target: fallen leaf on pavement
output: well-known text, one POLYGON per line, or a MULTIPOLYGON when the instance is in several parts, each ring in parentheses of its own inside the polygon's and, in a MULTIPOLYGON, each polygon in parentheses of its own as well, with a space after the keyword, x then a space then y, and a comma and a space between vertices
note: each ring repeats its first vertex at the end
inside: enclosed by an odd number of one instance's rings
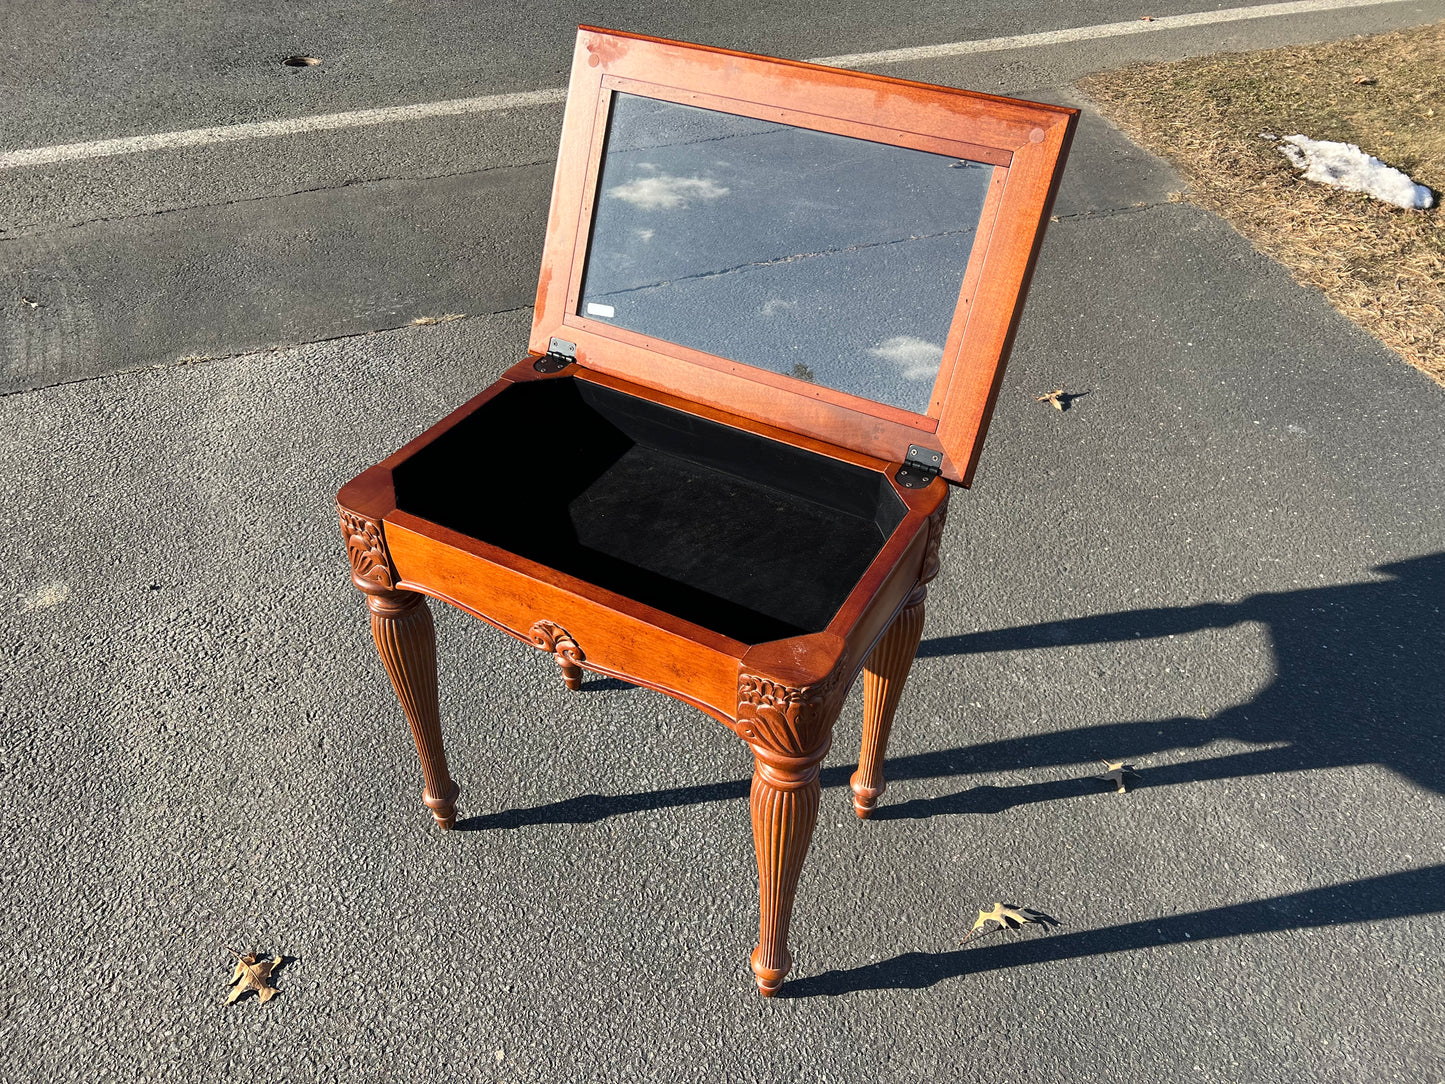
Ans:
POLYGON ((1133 765, 1123 762, 1113 762, 1103 757, 1099 758, 1106 768, 1106 772, 1094 777, 1102 782, 1114 784, 1117 788, 1116 793, 1124 793, 1126 789, 1125 778, 1130 777, 1137 778, 1138 774, 1133 765))
POLYGON ((992 933, 1018 929, 1027 924, 1038 924, 1047 927, 1060 925, 1058 920, 1042 912, 1018 905, 996 902, 990 911, 979 911, 979 916, 968 933, 959 944, 965 944, 976 937, 982 937, 992 933), (989 928, 990 923, 996 924, 993 928, 989 928))
POLYGON ((1044 395, 1035 396, 1036 402, 1048 402, 1056 409, 1061 411, 1066 409, 1066 391, 1062 388, 1058 388, 1051 392, 1044 395))
POLYGON ((234 988, 227 999, 228 1004, 233 1003, 249 991, 255 990, 261 1002, 265 1002, 279 992, 272 982, 272 976, 284 961, 280 954, 269 960, 259 960, 255 953, 242 954, 228 948, 237 961, 235 969, 229 982, 234 988))

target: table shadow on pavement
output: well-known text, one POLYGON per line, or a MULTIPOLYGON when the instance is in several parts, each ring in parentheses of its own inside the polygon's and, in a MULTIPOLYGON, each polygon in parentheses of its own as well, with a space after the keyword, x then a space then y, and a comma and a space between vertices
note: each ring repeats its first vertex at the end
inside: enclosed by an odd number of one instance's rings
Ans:
MULTIPOLYGON (((921 645, 919 656, 943 656, 1133 641, 1256 622, 1267 628, 1276 661, 1275 679, 1251 700, 1209 716, 1123 722, 972 745, 965 750, 971 772, 1086 762, 1103 752, 1130 757, 1230 740, 1276 747, 1141 771, 1140 785, 1150 786, 1377 763, 1436 793, 1445 793, 1445 760, 1439 753, 1445 734, 1445 684, 1439 680, 1445 652, 1445 551, 1376 567, 1386 579, 1253 595, 1236 603, 1136 610, 935 639, 921 645)), ((966 795, 982 790, 879 810, 878 816, 918 816, 929 811, 992 811, 1067 793, 1065 784, 989 789, 991 796, 974 800, 981 810, 967 809, 966 795)))
MULTIPOLYGON (((1128 611, 934 639, 920 645, 920 658, 1137 641, 1257 621, 1268 628, 1277 662, 1277 677, 1252 700, 1210 716, 1122 722, 887 759, 889 780, 939 778, 1091 761, 1103 752, 1133 758, 1230 739, 1275 747, 1142 770, 1134 786, 1155 786, 1364 764, 1380 764, 1436 793, 1445 793, 1445 684, 1438 679, 1445 652, 1445 551, 1377 567, 1386 579, 1253 595, 1238 602, 1128 611)), ((611 816, 747 797, 749 781, 739 780, 623 795, 584 795, 535 807, 470 817, 458 822, 459 830, 505 829, 531 825, 591 823, 611 816)), ((1100 783, 1088 777, 1006 786, 979 785, 951 795, 879 806, 874 819, 917 819, 946 814, 993 814, 1019 806, 1099 791, 1100 783)), ((825 788, 847 786, 852 765, 824 768, 820 781, 825 788)))
POLYGON ((936 953, 904 953, 878 963, 793 979, 782 988, 782 998, 829 996, 869 990, 926 988, 949 978, 1023 966, 1225 938, 1376 921, 1445 912, 1445 864, 1377 876, 1265 899, 1085 931, 1034 936, 991 946, 977 946, 936 953))

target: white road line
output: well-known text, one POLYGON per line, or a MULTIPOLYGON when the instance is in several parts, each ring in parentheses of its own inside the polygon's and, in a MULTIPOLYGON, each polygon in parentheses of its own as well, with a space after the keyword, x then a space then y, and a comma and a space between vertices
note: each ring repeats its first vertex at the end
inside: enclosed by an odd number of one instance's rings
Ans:
MULTIPOLYGON (((495 95, 188 130, 0 152, 0 170, 170 149, 251 140, 313 132, 563 103, 566 97, 565 87, 527 92, 495 95)), ((1406 0, 1293 0, 1286 2, 1202 12, 1012 36, 820 58, 810 62, 845 68, 862 68, 936 58, 978 54, 1204 26, 1247 20, 1398 3, 1406 0)))
POLYGON ((1286 2, 1160 17, 1148 21, 1144 19, 1006 37, 820 58, 812 62, 836 67, 853 68, 1050 45, 1219 24, 1266 17, 1283 16, 1379 5, 1400 0, 1294 0, 1286 2))
POLYGON ((536 91, 441 101, 394 107, 360 110, 304 117, 111 139, 12 151, 0 154, 0 169, 13 168, 211 144, 242 141, 320 131, 561 103, 566 99, 565 87, 536 91))

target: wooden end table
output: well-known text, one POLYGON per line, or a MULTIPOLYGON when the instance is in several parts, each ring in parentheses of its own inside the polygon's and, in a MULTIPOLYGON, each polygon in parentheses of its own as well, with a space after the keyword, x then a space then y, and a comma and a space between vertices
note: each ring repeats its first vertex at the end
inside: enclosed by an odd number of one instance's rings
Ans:
POLYGON ((578 37, 530 349, 498 382, 343 488, 337 498, 354 584, 366 594, 375 643, 412 730, 426 783, 422 799, 443 829, 454 825, 459 790, 442 749, 434 632, 426 595, 458 607, 553 656, 567 688, 578 689, 584 669, 659 691, 712 715, 748 743, 756 759, 750 801, 759 880, 761 930, 750 962, 762 995, 777 993, 792 963, 786 944, 795 889, 817 818, 820 768, 844 697, 861 669, 865 687, 864 739, 851 785, 856 815, 868 818, 885 789, 883 763, 890 727, 920 639, 928 583, 935 575, 950 486, 969 484, 1076 119, 1076 111, 582 27, 578 37))

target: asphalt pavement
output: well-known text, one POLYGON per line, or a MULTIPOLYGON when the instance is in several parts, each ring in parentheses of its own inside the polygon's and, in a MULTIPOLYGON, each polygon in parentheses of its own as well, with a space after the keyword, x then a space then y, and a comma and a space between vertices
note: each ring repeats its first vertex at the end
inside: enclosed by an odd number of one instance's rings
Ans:
MULTIPOLYGON (((0 435, 0 826, 4 834, 0 1064, 14 1081, 275 1079, 361 1081, 1439 1081, 1445 1078, 1439 938, 1445 931, 1445 540, 1445 394, 1205 211, 1172 198, 1181 180, 1090 112, 1081 125, 974 489, 955 493, 923 640, 890 747, 890 788, 875 821, 857 822, 847 799, 862 699, 855 688, 825 767, 822 812, 799 892, 788 997, 759 1000, 746 963, 757 926, 746 747, 711 719, 655 694, 594 677, 569 695, 548 657, 436 605, 447 754, 462 790, 457 832, 431 827, 409 734, 374 651, 334 518, 334 490, 491 381, 524 352, 558 110, 541 108, 0 172, 6 298, 0 435), (227 946, 285 954, 277 999, 226 1006, 227 946), (1046 910, 1064 925, 958 946, 978 910, 1000 900, 1046 910), (1094 780, 1099 757, 1129 760, 1140 775, 1123 795, 1094 780), (18 298, 39 285, 46 321, 20 325, 18 298), (1081 395, 1062 413, 1033 398, 1061 385, 1081 395)), ((9 102, 7 148, 229 122, 286 110, 216 62, 196 100, 92 60, 150 26, 154 42, 311 51, 364 36, 332 4, 307 7, 316 35, 253 32, 261 5, 227 5, 209 36, 199 18, 102 6, 47 27, 14 9, 25 51, 90 65, 91 91, 48 85, 44 107, 9 102)), ((891 73, 1073 102, 1070 79, 1120 59, 1338 36, 1441 17, 1441 5, 1393 4, 1205 30, 898 66, 891 73)), ((794 55, 819 55, 1129 18, 1133 11, 1037 7, 1028 19, 926 6, 885 31, 871 8, 768 26, 762 4, 752 15, 666 13, 634 27, 794 55)), ((398 69, 362 77, 301 112, 556 85, 550 53, 526 79, 437 72, 424 88, 398 69)), ((480 7, 455 24, 432 12, 402 53, 421 67, 429 41, 451 65, 480 7)), ((561 48, 534 26, 505 47, 561 48)), ((32 56, 16 80, 46 83, 32 56)))

